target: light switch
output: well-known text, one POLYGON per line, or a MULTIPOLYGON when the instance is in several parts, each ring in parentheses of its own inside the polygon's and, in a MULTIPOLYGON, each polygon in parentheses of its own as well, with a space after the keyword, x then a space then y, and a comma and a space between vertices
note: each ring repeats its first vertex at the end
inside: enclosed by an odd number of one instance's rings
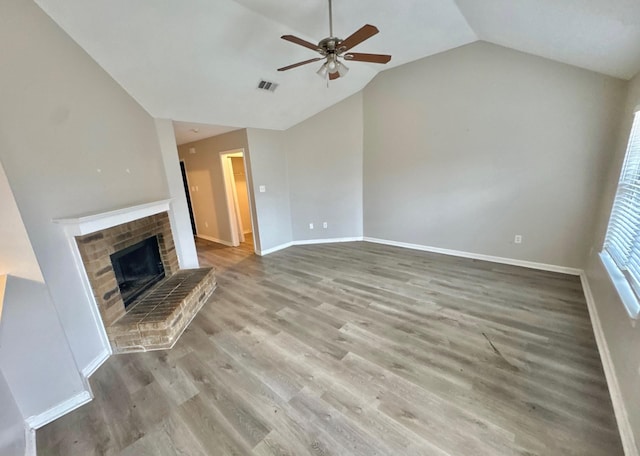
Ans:
POLYGON ((259 192, 262 193, 266 192, 266 186, 264 185, 260 185, 259 188, 259 192))

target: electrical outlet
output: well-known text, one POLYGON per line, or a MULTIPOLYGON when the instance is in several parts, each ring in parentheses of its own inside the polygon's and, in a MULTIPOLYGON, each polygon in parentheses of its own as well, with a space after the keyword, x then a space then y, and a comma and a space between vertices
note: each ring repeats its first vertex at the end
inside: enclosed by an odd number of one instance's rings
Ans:
POLYGON ((522 235, 515 235, 514 239, 514 243, 517 244, 521 244, 523 240, 522 237, 522 235))
POLYGON ((323 222, 323 228, 326 229, 328 228, 328 224, 327 222, 323 222))
POLYGON ((266 186, 264 185, 260 185, 259 188, 259 192, 262 193, 266 192, 266 186))
POLYGON ((314 229, 314 225, 313 223, 309 223, 309 229, 312 230, 314 229))

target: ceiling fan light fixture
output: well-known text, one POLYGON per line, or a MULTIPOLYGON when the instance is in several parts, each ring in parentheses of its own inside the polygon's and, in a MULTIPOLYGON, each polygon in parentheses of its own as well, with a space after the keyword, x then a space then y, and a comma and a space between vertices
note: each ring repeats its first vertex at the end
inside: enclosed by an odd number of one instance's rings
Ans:
POLYGON ((317 72, 317 73, 321 78, 326 79, 329 73, 328 68, 328 63, 326 62, 322 64, 322 65, 317 72))
POLYGON ((329 54, 327 57, 327 71, 330 73, 334 73, 336 72, 338 68, 339 62, 336 57, 335 54, 329 54))
POLYGON ((340 77, 342 77, 346 76, 349 71, 349 68, 341 62, 338 61, 337 64, 337 72, 339 73, 340 77))

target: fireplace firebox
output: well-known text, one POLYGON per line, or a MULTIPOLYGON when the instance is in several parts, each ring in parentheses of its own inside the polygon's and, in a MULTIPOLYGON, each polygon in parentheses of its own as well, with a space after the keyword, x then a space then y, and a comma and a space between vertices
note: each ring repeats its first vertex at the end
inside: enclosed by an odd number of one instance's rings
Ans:
POLYGON ((157 236, 152 236, 142 241, 110 255, 111 261, 125 309, 139 296, 166 276, 159 249, 157 236))

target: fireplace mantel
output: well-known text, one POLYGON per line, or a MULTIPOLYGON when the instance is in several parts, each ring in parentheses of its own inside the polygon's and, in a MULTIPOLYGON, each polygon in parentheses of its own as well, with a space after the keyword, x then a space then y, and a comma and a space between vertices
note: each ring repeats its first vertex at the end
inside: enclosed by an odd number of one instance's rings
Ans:
POLYGON ((164 212, 170 212, 172 199, 165 199, 132 206, 124 207, 98 213, 89 213, 53 219, 53 222, 63 227, 78 272, 81 279, 86 298, 90 305, 91 312, 106 352, 83 371, 84 377, 89 377, 108 357, 113 352, 110 341, 95 298, 75 237, 93 233, 164 212))
POLYGON ((87 214, 71 217, 65 217, 53 219, 53 222, 64 226, 68 234, 72 236, 80 236, 92 233, 118 225, 136 220, 170 210, 171 199, 166 199, 133 206, 121 208, 105 212, 87 214))

